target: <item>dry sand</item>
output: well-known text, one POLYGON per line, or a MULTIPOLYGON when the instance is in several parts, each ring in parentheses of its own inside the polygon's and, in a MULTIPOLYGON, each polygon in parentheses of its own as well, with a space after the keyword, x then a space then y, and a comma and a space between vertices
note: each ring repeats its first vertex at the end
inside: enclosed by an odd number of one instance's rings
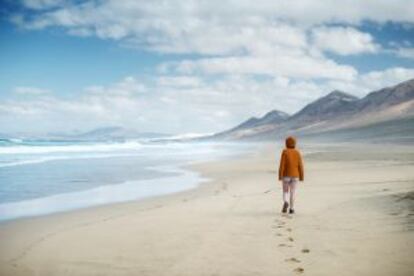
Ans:
POLYGON ((280 215, 281 199, 281 188, 276 178, 275 147, 268 145, 257 153, 231 160, 195 165, 195 169, 212 180, 193 190, 163 197, 137 202, 123 203, 34 218, 17 220, 0 224, 0 275, 54 275, 175 275, 179 276, 218 275, 230 276, 235 275, 414 275, 414 193, 414 147, 369 145, 352 146, 348 145, 332 145, 322 148, 316 145, 304 145, 305 150, 316 152, 305 156, 306 180, 299 188, 295 215, 280 215))

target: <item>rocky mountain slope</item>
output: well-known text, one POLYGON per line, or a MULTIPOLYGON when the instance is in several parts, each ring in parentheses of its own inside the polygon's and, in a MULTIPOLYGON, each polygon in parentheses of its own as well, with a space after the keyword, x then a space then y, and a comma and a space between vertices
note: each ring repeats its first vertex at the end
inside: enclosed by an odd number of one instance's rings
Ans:
POLYGON ((339 130, 343 131, 347 129, 359 129, 370 125, 413 117, 414 117, 414 78, 402 83, 375 91, 368 94, 363 98, 359 98, 341 91, 333 91, 327 95, 316 100, 310 103, 296 113, 291 116, 278 111, 274 111, 267 113, 263 118, 252 118, 245 122, 229 130, 215 134, 209 138, 232 139, 269 139, 288 134, 305 135, 312 135, 339 130))

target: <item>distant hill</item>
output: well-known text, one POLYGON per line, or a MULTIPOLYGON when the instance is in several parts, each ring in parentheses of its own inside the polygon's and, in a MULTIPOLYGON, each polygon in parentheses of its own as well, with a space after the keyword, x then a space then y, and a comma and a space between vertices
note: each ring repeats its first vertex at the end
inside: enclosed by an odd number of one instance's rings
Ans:
POLYGON ((289 118, 289 114, 278 110, 274 110, 267 113, 263 116, 259 118, 255 117, 252 117, 233 128, 227 131, 210 136, 210 138, 215 139, 219 139, 223 138, 225 139, 232 138, 236 139, 245 135, 249 135, 249 131, 253 130, 257 132, 261 130, 265 132, 269 130, 269 128, 273 128, 278 125, 282 123, 289 118))
POLYGON ((302 123, 325 120, 334 118, 340 114, 350 111, 354 109, 354 105, 359 99, 355 96, 336 90, 325 96, 320 98, 313 102, 307 105, 302 109, 289 118, 289 121, 301 122, 302 123))
POLYGON ((390 122, 394 120, 398 120, 399 124, 406 119, 414 117, 414 78, 391 87, 384 88, 370 93, 361 99, 348 93, 336 90, 310 103, 296 113, 291 116, 278 111, 273 111, 267 114, 272 114, 272 112, 279 112, 282 116, 275 116, 276 120, 269 120, 263 123, 265 116, 262 118, 252 118, 229 130, 215 134, 211 138, 221 139, 252 140, 256 140, 271 139, 280 136, 291 134, 306 136, 314 136, 318 134, 335 132, 343 134, 347 129, 352 130, 355 135, 356 131, 371 125, 381 126, 383 122, 390 122))
POLYGON ((115 126, 111 127, 106 127, 94 129, 90 131, 77 134, 61 134, 60 137, 64 138, 68 138, 80 140, 114 140, 135 139, 146 139, 159 138, 169 136, 166 134, 161 133, 145 132, 141 132, 134 130, 124 128, 122 127, 115 126))
POLYGON ((248 128, 271 124, 277 124, 282 122, 286 120, 289 116, 290 115, 286 113, 281 111, 274 110, 265 114, 263 117, 259 118, 253 117, 236 127, 233 130, 243 129, 248 128))
POLYGON ((31 140, 42 140, 65 141, 122 141, 130 139, 149 139, 160 138, 169 136, 168 134, 147 132, 139 132, 139 131, 116 126, 107 127, 97 128, 89 131, 83 132, 78 131, 66 132, 58 132, 40 133, 34 134, 28 133, 0 134, 0 138, 18 139, 31 140))

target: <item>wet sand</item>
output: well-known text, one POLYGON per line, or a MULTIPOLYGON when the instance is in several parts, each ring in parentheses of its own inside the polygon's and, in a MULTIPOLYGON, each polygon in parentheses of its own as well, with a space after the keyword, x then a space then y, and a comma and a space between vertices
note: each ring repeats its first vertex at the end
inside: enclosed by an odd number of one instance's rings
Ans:
POLYGON ((116 204, 34 218, 22 219, 0 224, 0 275, 178 275, 225 275, 414 275, 414 149, 408 146, 385 145, 303 145, 304 151, 313 152, 305 156, 305 182, 299 185, 295 215, 281 215, 281 188, 276 175, 278 154, 274 145, 265 145, 256 153, 230 160, 199 164, 191 167, 212 180, 193 190, 148 200, 116 204))

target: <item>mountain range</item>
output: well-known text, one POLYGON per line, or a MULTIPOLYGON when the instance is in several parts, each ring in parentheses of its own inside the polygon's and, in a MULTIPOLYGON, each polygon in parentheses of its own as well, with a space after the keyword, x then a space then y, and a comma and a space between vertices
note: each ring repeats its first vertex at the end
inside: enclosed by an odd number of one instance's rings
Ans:
POLYGON ((142 138, 148 139, 165 137, 170 135, 165 134, 149 132, 141 132, 131 129, 127 129, 122 127, 116 126, 111 127, 104 127, 95 129, 90 131, 68 136, 67 134, 66 137, 70 137, 82 140, 112 140, 135 139, 139 139, 137 138, 144 139, 142 138))
POLYGON ((33 140, 47 140, 70 141, 121 141, 131 139, 139 139, 146 140, 159 139, 171 136, 171 135, 163 133, 143 132, 138 131, 134 129, 128 129, 123 127, 117 126, 111 126, 105 127, 98 128, 88 131, 80 132, 82 131, 60 132, 52 132, 40 134, 22 133, 8 134, 4 133, 0 133, 0 139, 12 139, 16 138, 18 139, 33 140))
POLYGON ((414 138, 414 78, 391 87, 388 87, 369 93, 364 97, 360 98, 342 91, 336 90, 310 103, 291 116, 283 112, 275 110, 269 112, 260 118, 253 117, 231 129, 211 135, 208 139, 233 140, 264 140, 287 135, 299 135, 309 137, 327 135, 344 135, 348 132, 357 135, 358 131, 362 133, 365 129, 389 129, 389 134, 382 131, 382 135, 392 135, 401 134, 397 126, 402 125, 407 136, 407 128, 411 129, 414 138))

